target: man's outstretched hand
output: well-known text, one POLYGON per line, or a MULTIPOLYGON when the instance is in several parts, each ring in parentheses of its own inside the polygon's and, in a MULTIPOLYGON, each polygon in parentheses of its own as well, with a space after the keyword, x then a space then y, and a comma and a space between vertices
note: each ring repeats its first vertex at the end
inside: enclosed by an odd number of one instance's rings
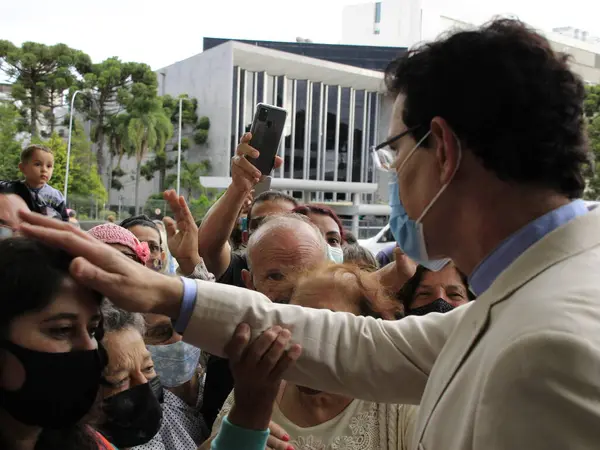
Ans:
POLYGON ((24 235, 38 239, 49 246, 61 249, 75 257, 70 266, 71 276, 78 282, 101 293, 122 309, 135 312, 149 312, 166 315, 173 318, 178 317, 183 290, 182 281, 176 277, 169 277, 153 271, 123 255, 115 249, 65 222, 58 221, 35 213, 21 211, 20 215, 23 221, 19 229, 24 235))

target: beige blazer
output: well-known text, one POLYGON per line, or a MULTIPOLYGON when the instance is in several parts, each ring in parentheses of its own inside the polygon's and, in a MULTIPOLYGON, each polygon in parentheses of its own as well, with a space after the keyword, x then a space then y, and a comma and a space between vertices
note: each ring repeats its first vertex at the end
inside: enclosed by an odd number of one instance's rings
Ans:
POLYGON ((448 313, 406 318, 399 321, 384 321, 342 313, 272 304, 260 293, 200 281, 196 309, 184 338, 189 342, 219 356, 238 322, 247 322, 259 332, 274 324, 282 324, 292 330, 294 339, 304 347, 303 357, 285 377, 296 383, 326 391, 378 402, 421 404, 413 448, 421 450, 519 450, 588 450, 600 448, 600 207, 549 234, 521 255, 478 300, 448 313))

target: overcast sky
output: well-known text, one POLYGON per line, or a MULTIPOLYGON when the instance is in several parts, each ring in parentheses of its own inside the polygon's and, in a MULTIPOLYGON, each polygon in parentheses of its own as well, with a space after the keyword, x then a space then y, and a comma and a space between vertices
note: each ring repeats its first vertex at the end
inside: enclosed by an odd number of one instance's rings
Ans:
MULTIPOLYGON (((220 37, 292 41, 298 36, 309 38, 316 42, 339 43, 341 36, 341 12, 345 5, 362 2, 349 0, 107 0, 99 1, 79 0, 31 0, 20 2, 12 1, 4 2, 0 16, 0 39, 7 39, 16 44, 29 40, 51 44, 62 42, 87 52, 95 62, 114 55, 124 60, 146 62, 156 69, 201 52, 203 37, 220 37)), ((447 11, 458 19, 476 21, 510 13, 535 26, 547 30, 560 26, 575 26, 600 37, 600 0, 563 0, 552 5, 546 0, 453 0, 447 11)))

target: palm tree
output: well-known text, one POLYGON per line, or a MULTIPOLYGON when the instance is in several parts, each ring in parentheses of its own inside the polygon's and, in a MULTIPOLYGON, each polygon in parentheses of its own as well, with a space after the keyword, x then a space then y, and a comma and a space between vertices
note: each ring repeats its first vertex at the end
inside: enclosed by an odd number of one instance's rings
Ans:
POLYGON ((136 162, 135 187, 135 212, 139 211, 139 186, 141 175, 142 162, 144 158, 149 151, 160 151, 164 149, 166 141, 172 136, 173 131, 173 127, 168 116, 164 112, 160 99, 154 99, 151 101, 145 102, 143 110, 132 111, 127 128, 127 140, 129 144, 130 155, 135 156, 136 162))
MULTIPOLYGON (((204 194, 204 188, 200 181, 200 177, 210 172, 210 161, 206 160, 199 163, 191 163, 187 161, 182 161, 181 164, 180 180, 181 188, 186 191, 186 199, 189 205, 191 201, 192 192, 200 192, 204 194)), ((170 174, 167 178, 166 185, 174 187, 176 183, 177 175, 175 174, 170 174)))

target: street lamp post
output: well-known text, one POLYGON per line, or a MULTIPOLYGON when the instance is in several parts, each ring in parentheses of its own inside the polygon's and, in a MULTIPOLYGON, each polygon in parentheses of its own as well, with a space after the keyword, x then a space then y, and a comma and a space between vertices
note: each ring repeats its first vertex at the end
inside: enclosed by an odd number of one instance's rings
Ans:
POLYGON ((182 110, 183 98, 179 98, 179 121, 178 142, 178 146, 177 169, 177 195, 180 196, 180 189, 181 167, 181 152, 182 130, 182 110))
POLYGON ((66 168, 64 186, 64 193, 65 205, 67 201, 68 187, 70 163, 71 144, 72 138, 72 132, 73 120, 74 104, 75 98, 77 94, 82 92, 78 90, 73 93, 71 101, 70 110, 69 128, 68 139, 67 156, 66 159, 66 168))

